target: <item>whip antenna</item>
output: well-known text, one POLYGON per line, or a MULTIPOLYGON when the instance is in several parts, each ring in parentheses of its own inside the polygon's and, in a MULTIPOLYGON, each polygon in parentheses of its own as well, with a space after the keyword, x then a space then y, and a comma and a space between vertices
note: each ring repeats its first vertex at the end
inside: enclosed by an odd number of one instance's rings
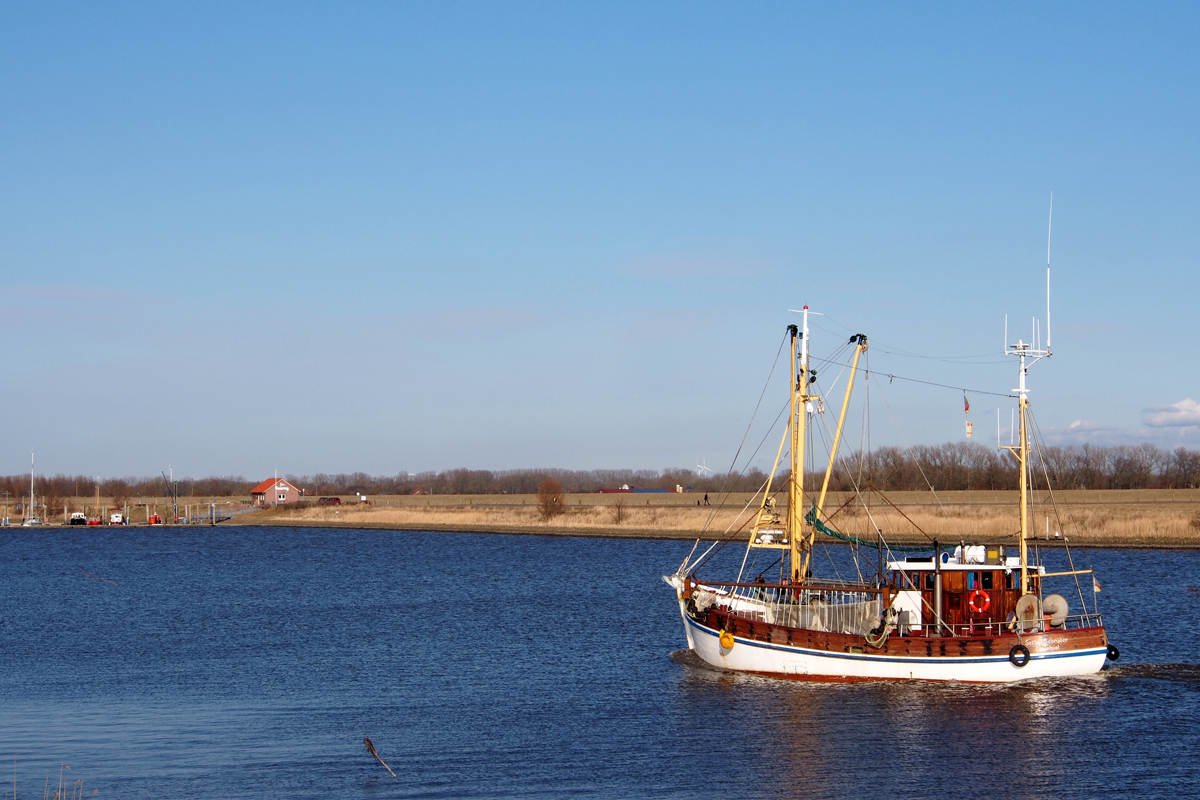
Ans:
POLYGON ((1047 260, 1046 292, 1047 302, 1046 350, 1050 351, 1051 345, 1050 304, 1050 262, 1053 200, 1053 194, 1051 191, 1050 200, 1050 207, 1048 225, 1047 260))

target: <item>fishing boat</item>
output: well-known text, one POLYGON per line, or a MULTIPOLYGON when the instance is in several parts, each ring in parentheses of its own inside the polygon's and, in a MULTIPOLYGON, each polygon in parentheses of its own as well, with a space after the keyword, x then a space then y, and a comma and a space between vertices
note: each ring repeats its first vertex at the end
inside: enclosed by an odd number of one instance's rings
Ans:
POLYGON ((1049 344, 1018 342, 1005 350, 1019 361, 1019 386, 1016 390, 1019 441, 1004 447, 1019 463, 1020 526, 1014 542, 974 542, 949 533, 945 539, 958 544, 943 548, 936 539, 918 548, 890 545, 884 531, 872 523, 869 537, 840 531, 838 513, 854 502, 866 503, 862 486, 832 515, 826 505, 853 387, 869 342, 862 333, 851 337, 846 347, 853 347, 842 405, 820 488, 805 486, 805 459, 812 420, 825 409, 809 351, 809 308, 804 306, 801 325, 788 325, 786 341, 791 347, 790 411, 774 466, 736 539, 746 538, 746 550, 737 573, 729 579, 709 578, 711 553, 733 539, 732 533, 697 556, 698 545, 674 574, 663 577, 675 590, 688 646, 703 662, 720 669, 800 680, 825 681, 915 680, 999 683, 1051 676, 1076 676, 1097 673, 1120 652, 1110 643, 1097 606, 1098 583, 1089 568, 1048 571, 1031 542, 1030 417, 1026 379, 1029 367, 1050 354, 1049 344), (877 572, 851 580, 815 575, 817 536, 830 537, 870 555, 877 572), (1078 589, 1079 608, 1073 610, 1063 594, 1050 592, 1055 579, 1078 589), (785 450, 791 467, 781 487, 772 488, 785 450), (751 565, 758 556, 774 557, 769 578, 751 565), (1085 586, 1091 590, 1090 607, 1085 601, 1085 586), (775 505, 786 494, 786 508, 775 505))

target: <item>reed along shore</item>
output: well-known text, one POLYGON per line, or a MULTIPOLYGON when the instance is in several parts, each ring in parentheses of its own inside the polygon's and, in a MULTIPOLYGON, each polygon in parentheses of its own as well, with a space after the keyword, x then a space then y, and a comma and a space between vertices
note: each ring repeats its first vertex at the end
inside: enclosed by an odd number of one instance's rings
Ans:
MULTIPOLYGON (((759 508, 751 495, 710 496, 710 506, 703 505, 703 495, 685 494, 605 494, 565 495, 563 511, 547 519, 540 513, 536 495, 466 495, 373 497, 368 504, 321 505, 311 502, 244 513, 222 524, 303 526, 672 539, 720 539, 730 535, 745 537, 759 508)), ((1200 489, 1173 490, 1080 490, 1056 492, 1052 501, 1046 492, 1032 493, 1034 538, 1051 545, 1066 541, 1081 547, 1200 548, 1200 489)), ((896 492, 870 498, 866 508, 847 494, 831 493, 825 504, 831 529, 874 542, 876 525, 889 543, 955 545, 961 542, 1016 543, 1019 524, 1017 491, 962 491, 958 492, 896 492)), ((786 498, 779 498, 776 511, 786 515, 786 498)), ((819 534, 826 543, 839 541, 819 534)))

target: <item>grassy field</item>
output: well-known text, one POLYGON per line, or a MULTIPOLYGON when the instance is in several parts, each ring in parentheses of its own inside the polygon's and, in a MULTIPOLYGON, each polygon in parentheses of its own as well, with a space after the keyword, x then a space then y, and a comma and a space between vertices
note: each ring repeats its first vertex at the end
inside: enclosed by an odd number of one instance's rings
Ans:
MULTIPOLYGON (((293 509, 270 509, 237 519, 238 523, 332 525, 410 529, 512 532, 669 538, 720 538, 729 533, 747 530, 757 508, 749 494, 726 496, 710 507, 698 506, 696 494, 632 495, 567 495, 564 513, 546 522, 537 511, 537 497, 516 495, 376 497, 367 505, 309 506, 293 509)), ((1037 538, 1091 545, 1200 547, 1200 490, 1136 490, 1132 491, 1079 491, 1055 493, 1054 504, 1046 493, 1035 494, 1032 504, 1037 538)), ((872 540, 876 526, 890 543, 908 543, 976 541, 1013 542, 1019 527, 1018 492, 900 492, 869 498, 869 508, 843 494, 831 494, 827 502, 831 528, 872 540)))

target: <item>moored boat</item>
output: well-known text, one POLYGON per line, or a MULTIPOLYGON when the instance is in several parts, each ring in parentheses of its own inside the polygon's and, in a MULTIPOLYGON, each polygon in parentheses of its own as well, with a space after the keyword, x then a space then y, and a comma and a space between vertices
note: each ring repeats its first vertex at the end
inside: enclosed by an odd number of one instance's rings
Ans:
MULTIPOLYGON (((915 680, 999 683, 1039 677, 1085 675, 1098 672, 1120 653, 1110 644, 1097 605, 1098 584, 1093 577, 1090 609, 1079 578, 1092 575, 1086 568, 1049 572, 1030 543, 1030 423, 1026 379, 1028 368, 1051 352, 1021 340, 1006 348, 1021 364, 1017 391, 1020 443, 1005 447, 1018 462, 1021 521, 1015 544, 973 543, 954 535, 952 549, 936 542, 916 548, 891 545, 876 524, 873 539, 841 531, 825 509, 859 361, 868 348, 867 336, 855 334, 844 398, 821 487, 812 492, 803 485, 809 426, 824 406, 810 361, 807 305, 801 326, 788 326, 791 365, 790 414, 771 475, 761 490, 738 574, 730 581, 701 576, 717 543, 664 579, 674 587, 688 645, 703 661, 717 668, 795 679, 830 681, 915 680), (814 575, 816 535, 833 537, 877 557, 876 575, 849 580, 814 575), (1053 579, 1071 580, 1079 595, 1079 609, 1073 612, 1065 595, 1049 591, 1053 579), (775 561, 752 580, 745 580, 751 555, 774 551, 775 561), (772 484, 785 451, 791 464, 784 486, 773 491, 772 484), (784 512, 776 509, 776 499, 788 498, 784 512)), ((862 486, 853 493, 862 502, 862 486)))

